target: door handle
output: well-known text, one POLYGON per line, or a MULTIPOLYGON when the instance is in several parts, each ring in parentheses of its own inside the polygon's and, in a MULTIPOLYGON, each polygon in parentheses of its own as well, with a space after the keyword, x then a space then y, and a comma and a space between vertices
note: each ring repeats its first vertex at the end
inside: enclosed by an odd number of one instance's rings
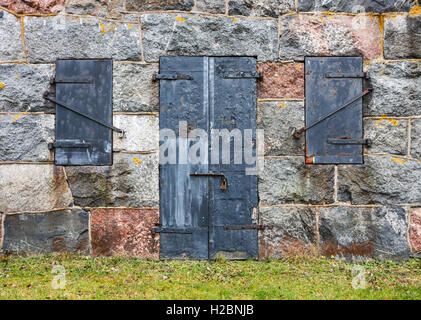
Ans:
POLYGON ((190 173, 190 176, 199 176, 216 177, 220 177, 221 179, 220 190, 226 190, 227 188, 227 179, 224 174, 220 173, 200 173, 194 172, 196 173, 190 173))

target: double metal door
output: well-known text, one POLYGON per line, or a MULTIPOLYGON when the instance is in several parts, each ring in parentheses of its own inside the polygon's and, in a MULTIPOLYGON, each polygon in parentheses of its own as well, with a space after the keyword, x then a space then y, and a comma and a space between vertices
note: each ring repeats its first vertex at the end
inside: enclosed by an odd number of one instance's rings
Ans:
POLYGON ((240 259, 257 258, 258 250, 256 226, 253 222, 253 213, 257 205, 257 175, 247 175, 245 168, 256 166, 245 158, 247 152, 255 157, 256 109, 256 60, 250 57, 160 57, 160 72, 155 78, 160 81, 160 121, 161 137, 160 166, 160 227, 156 229, 160 234, 160 253, 162 258, 178 258, 211 259, 220 255, 230 259, 240 259), (229 140, 230 153, 223 152, 223 139, 216 138, 216 129, 226 134, 240 133, 241 145, 232 136, 229 140), (161 144, 167 144, 164 152, 161 144), (235 159, 240 153, 242 160, 235 159))

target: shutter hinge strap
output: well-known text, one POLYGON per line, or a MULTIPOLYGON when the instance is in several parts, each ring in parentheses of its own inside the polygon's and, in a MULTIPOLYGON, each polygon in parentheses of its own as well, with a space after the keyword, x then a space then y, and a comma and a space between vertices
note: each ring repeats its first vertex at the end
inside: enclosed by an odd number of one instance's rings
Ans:
POLYGON ((123 130, 122 130, 111 125, 109 125, 84 113, 74 109, 71 107, 62 102, 57 101, 56 99, 48 95, 48 91, 43 94, 44 99, 48 100, 64 108, 84 117, 90 120, 119 133, 123 133, 123 130))
POLYGON ((295 131, 293 135, 295 139, 300 139, 302 134, 302 133, 315 126, 322 122, 331 116, 342 110, 347 107, 373 90, 372 88, 368 88, 362 93, 344 104, 335 110, 322 117, 322 118, 309 125, 295 131))
POLYGON ((328 144, 339 145, 366 145, 367 147, 371 147, 372 145, 372 139, 366 138, 368 139, 359 139, 341 138, 328 138, 327 141, 328 144))
POLYGON ((249 72, 237 71, 233 71, 231 72, 225 72, 223 73, 223 77, 226 79, 232 79, 251 78, 256 78, 260 79, 263 78, 263 72, 249 72))
POLYGON ((49 143, 48 144, 48 149, 51 150, 55 148, 87 148, 91 149, 92 148, 92 144, 84 142, 85 141, 75 140, 56 140, 55 142, 49 143))
POLYGON ((224 229, 227 230, 247 230, 252 229, 263 230, 264 228, 264 226, 263 225, 251 224, 249 225, 234 225, 224 226, 224 229))
POLYGON ((350 72, 346 73, 336 72, 328 72, 324 74, 326 78, 363 78, 368 80, 370 78, 367 72, 350 72))
POLYGON ((155 73, 152 77, 152 81, 165 80, 193 80, 193 77, 189 75, 176 73, 165 73, 159 74, 155 73))

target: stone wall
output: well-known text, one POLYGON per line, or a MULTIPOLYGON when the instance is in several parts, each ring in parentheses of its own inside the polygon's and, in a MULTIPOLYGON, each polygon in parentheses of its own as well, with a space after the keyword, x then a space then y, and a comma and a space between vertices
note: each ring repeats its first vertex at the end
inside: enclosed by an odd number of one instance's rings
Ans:
POLYGON ((159 257, 159 236, 152 234, 152 227, 159 222, 158 150, 159 98, 158 85, 150 80, 159 67, 158 60, 161 55, 257 56, 259 70, 265 73, 258 85, 258 127, 265 130, 265 169, 259 180, 259 223, 266 227, 259 232, 260 258, 275 258, 298 254, 333 256, 350 259, 405 259, 421 250, 421 9, 417 0, 362 1, 275 0, 0 0, 0 197, 1 245, 3 250, 41 252, 70 251, 98 255, 128 255, 149 258, 159 257), (364 136, 374 140, 373 148, 365 149, 365 165, 305 165, 304 160, 304 141, 292 139, 292 130, 304 125, 304 56, 363 56, 365 71, 369 72, 374 92, 364 100, 364 136), (62 167, 53 165, 53 156, 46 144, 54 140, 55 107, 41 97, 44 90, 54 91, 49 82, 55 71, 55 60, 62 58, 113 58, 113 123, 127 132, 125 137, 114 136, 113 165, 108 167, 62 167))

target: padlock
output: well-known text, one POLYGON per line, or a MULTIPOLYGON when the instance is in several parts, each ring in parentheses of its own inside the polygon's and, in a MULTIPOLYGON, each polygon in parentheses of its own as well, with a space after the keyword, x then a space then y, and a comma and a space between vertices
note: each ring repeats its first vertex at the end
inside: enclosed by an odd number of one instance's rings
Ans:
POLYGON ((226 190, 227 188, 227 179, 224 177, 222 177, 221 180, 220 190, 226 190))

